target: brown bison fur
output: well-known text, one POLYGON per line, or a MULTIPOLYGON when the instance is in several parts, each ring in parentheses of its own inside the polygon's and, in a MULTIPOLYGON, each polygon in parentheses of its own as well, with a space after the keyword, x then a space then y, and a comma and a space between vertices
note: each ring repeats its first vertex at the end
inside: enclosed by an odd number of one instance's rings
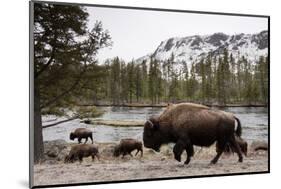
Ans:
POLYGON ((254 149, 254 151, 262 150, 267 151, 268 151, 268 147, 260 146, 254 149))
POLYGON ((263 151, 268 151, 268 143, 263 141, 254 141, 251 146, 251 147, 254 151, 265 150, 263 151))
POLYGON ((142 142, 139 141, 134 139, 121 139, 120 143, 114 148, 114 153, 112 154, 116 157, 120 156, 122 153, 122 159, 125 155, 130 154, 128 155, 132 156, 131 152, 135 150, 137 150, 137 151, 135 155, 136 156, 140 150, 141 154, 141 158, 143 155, 143 151, 142 142))
POLYGON ((81 161, 82 163, 84 157, 90 157, 91 155, 93 162, 96 156, 99 160, 99 152, 97 146, 96 146, 92 144, 79 144, 72 147, 69 153, 70 154, 65 157, 65 163, 72 163, 77 160, 79 160, 81 164, 81 161))
POLYGON ((239 162, 243 161, 241 150, 235 139, 235 134, 240 137, 242 131, 241 124, 238 118, 236 118, 233 114, 218 110, 214 110, 202 105, 190 103, 181 103, 179 104, 171 105, 159 116, 150 118, 144 125, 143 139, 145 147, 153 149, 158 152, 162 144, 166 144, 172 142, 176 143, 173 149, 174 156, 176 160, 181 161, 181 155, 185 149, 187 157, 185 164, 189 163, 191 158, 194 154, 194 150, 193 145, 202 146, 209 146, 216 142, 218 146, 218 151, 216 156, 212 159, 211 163, 216 163, 221 155, 227 143, 232 144, 237 151, 239 158, 239 162), (238 125, 235 132, 235 120, 237 121, 238 125))
POLYGON ((75 131, 70 133, 70 140, 76 140, 74 139, 78 138, 78 143, 81 143, 81 141, 84 137, 86 139, 84 143, 85 144, 88 140, 88 138, 90 138, 92 142, 93 145, 93 140, 92 131, 88 129, 84 128, 77 128, 75 131))
MULTIPOLYGON (((240 148, 242 153, 246 156, 247 156, 248 148, 248 143, 243 139, 242 138, 235 135, 235 139, 238 144, 240 148)), ((228 143, 225 148, 224 151, 226 153, 238 153, 235 147, 232 145, 228 143)), ((219 151, 218 146, 219 145, 216 145, 216 149, 217 153, 219 151)))

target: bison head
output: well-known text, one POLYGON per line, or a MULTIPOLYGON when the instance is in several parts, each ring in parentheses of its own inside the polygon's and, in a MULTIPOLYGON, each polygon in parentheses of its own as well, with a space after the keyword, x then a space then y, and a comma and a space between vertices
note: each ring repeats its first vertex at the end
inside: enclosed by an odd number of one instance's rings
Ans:
POLYGON ((154 117, 155 118, 151 118, 145 122, 144 127, 143 138, 144 146, 148 148, 152 148, 154 150, 158 152, 160 151, 160 148, 163 142, 163 137, 160 130, 160 127, 158 119, 154 117))
POLYGON ((72 131, 70 134, 70 140, 74 140, 76 137, 76 136, 72 131))
POLYGON ((119 157, 121 152, 120 151, 120 145, 118 145, 114 147, 113 156, 115 157, 119 157))

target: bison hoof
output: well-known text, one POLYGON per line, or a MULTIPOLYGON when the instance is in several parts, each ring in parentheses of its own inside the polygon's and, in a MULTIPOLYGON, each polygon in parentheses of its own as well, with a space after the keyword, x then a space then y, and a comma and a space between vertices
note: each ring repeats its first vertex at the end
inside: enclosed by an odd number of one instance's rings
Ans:
POLYGON ((242 162, 241 163, 243 162, 243 158, 239 158, 238 162, 242 162))
POLYGON ((213 160, 209 163, 213 165, 217 163, 217 161, 213 160))
POLYGON ((189 165, 190 160, 190 159, 187 160, 183 163, 187 165, 188 163, 189 165))
POLYGON ((181 157, 179 156, 175 156, 175 159, 179 162, 181 162, 181 157))

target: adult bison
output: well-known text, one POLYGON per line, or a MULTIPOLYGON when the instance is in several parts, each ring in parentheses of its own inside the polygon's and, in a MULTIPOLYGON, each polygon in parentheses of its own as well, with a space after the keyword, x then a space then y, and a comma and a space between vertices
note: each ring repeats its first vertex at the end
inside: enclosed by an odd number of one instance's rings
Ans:
POLYGON ((229 143, 234 146, 239 157, 239 162, 243 161, 241 150, 235 139, 235 134, 240 137, 242 130, 240 122, 233 114, 218 110, 214 110, 202 105, 190 103, 182 103, 168 106, 166 110, 158 117, 152 117, 144 123, 143 139, 145 147, 153 149, 158 152, 162 144, 173 142, 176 143, 173 149, 174 156, 176 160, 181 161, 181 155, 185 149, 187 157, 185 164, 189 163, 191 158, 194 154, 194 150, 193 145, 202 146, 209 146, 217 141, 217 147, 218 149, 217 154, 210 163, 215 164, 221 155, 227 143, 229 143), (235 120, 237 121, 238 125, 235 132, 235 120))

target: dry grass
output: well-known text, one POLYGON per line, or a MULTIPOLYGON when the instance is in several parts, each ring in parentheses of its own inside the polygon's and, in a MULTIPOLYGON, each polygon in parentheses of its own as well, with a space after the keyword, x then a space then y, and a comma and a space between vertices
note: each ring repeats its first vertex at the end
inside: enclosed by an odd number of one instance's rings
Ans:
MULTIPOLYGON (((34 166, 34 177, 35 185, 56 184, 65 184, 85 182, 95 182, 121 180, 147 179, 152 178, 175 177, 188 176, 224 174, 250 172, 259 172, 268 170, 268 157, 266 151, 255 152, 251 151, 248 156, 244 158, 244 163, 237 163, 238 158, 236 154, 232 155, 223 155, 215 166, 208 164, 215 154, 215 147, 213 146, 209 148, 196 148, 194 156, 188 166, 174 160, 171 147, 167 146, 163 146, 160 154, 149 149, 144 148, 144 156, 141 158, 139 154, 133 157, 128 156, 115 158, 112 155, 112 149, 115 144, 99 144, 101 159, 92 162, 91 158, 85 158, 81 164, 78 162, 70 164, 65 164, 62 162, 58 162, 55 164, 42 163, 34 166)), ((185 153, 182 157, 182 161, 185 161, 185 153)))

